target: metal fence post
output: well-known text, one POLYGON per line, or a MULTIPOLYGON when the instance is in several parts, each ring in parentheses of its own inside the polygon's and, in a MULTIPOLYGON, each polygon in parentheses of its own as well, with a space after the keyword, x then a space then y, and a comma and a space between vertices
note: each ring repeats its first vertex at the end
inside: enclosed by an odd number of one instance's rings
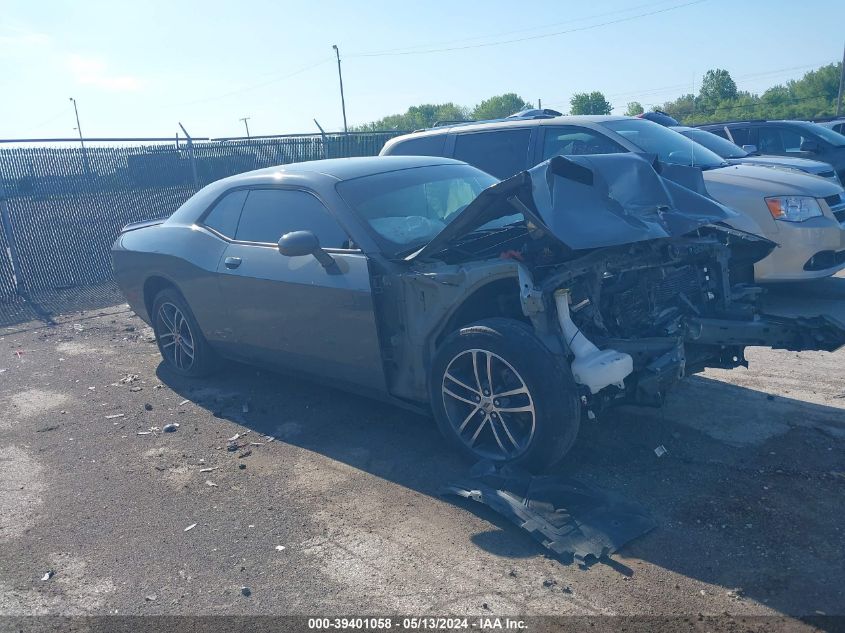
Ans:
POLYGON ((25 291, 21 287, 23 279, 20 276, 20 268, 18 264, 19 260, 16 245, 14 233, 11 221, 7 199, 5 191, 5 185, 2 179, 0 179, 0 230, 2 230, 5 236, 6 246, 6 256, 10 265, 12 273, 12 279, 15 292, 20 296, 27 298, 25 291))
POLYGON ((199 183, 194 152, 193 142, 191 137, 188 133, 180 121, 179 125, 185 135, 187 139, 188 150, 192 173, 194 186, 198 188, 199 187, 199 183))

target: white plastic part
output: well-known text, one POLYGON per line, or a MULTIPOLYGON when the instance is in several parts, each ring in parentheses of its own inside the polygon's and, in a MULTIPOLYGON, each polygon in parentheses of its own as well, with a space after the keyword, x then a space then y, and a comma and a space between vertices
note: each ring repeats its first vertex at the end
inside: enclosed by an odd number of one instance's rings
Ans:
POLYGON ((554 294, 560 326, 566 342, 575 357, 571 367, 575 381, 588 387, 593 394, 612 384, 624 389, 624 379, 633 372, 633 360, 630 355, 610 349, 600 350, 584 335, 571 319, 569 308, 570 293, 567 289, 559 289, 554 294))

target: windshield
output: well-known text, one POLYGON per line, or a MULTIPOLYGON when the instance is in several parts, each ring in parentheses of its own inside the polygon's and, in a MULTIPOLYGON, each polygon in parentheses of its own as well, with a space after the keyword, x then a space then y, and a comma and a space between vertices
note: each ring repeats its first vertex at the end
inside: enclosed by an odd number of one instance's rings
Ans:
POLYGON ((674 131, 648 120, 632 118, 626 119, 603 121, 601 125, 619 134, 638 147, 646 153, 656 154, 661 162, 692 166, 708 169, 722 166, 726 164, 720 156, 674 131))
POLYGON ((797 124, 801 127, 805 128, 812 133, 829 143, 835 146, 845 146, 845 136, 829 128, 815 123, 807 122, 798 122, 797 124))
POLYGON ((748 153, 730 141, 710 132, 703 130, 677 130, 683 135, 717 154, 721 157, 727 159, 731 159, 749 157, 748 153))
POLYGON ((387 256, 396 255, 426 244, 450 222, 485 189, 499 181, 494 177, 470 165, 453 164, 428 166, 377 174, 341 182, 337 186, 337 191, 347 203, 377 233, 387 256))

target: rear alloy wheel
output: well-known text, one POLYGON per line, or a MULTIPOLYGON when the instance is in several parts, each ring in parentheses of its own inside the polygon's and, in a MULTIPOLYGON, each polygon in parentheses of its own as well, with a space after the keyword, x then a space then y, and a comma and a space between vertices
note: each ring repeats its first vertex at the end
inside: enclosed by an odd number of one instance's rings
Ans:
POLYGON ((580 419, 580 405, 571 373, 537 338, 529 327, 517 321, 497 318, 478 322, 450 335, 435 354, 430 385, 431 403, 440 429, 463 453, 472 458, 517 464, 534 471, 542 471, 562 458, 574 442, 580 419))
POLYGON ((215 355, 202 334, 196 321, 182 296, 177 291, 168 288, 160 292, 155 299, 152 312, 153 326, 161 355, 169 368, 180 375, 194 377, 202 376, 212 372, 216 365, 215 355))

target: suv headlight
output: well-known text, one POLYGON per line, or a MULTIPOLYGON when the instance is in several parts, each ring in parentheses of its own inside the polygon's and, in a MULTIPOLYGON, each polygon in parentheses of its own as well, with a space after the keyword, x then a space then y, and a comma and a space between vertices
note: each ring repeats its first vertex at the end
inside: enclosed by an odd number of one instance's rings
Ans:
POLYGON ((789 222, 803 222, 814 217, 821 217, 823 214, 820 206, 815 198, 802 196, 784 196, 780 197, 771 197, 765 198, 766 203, 771 214, 774 219, 789 222))

